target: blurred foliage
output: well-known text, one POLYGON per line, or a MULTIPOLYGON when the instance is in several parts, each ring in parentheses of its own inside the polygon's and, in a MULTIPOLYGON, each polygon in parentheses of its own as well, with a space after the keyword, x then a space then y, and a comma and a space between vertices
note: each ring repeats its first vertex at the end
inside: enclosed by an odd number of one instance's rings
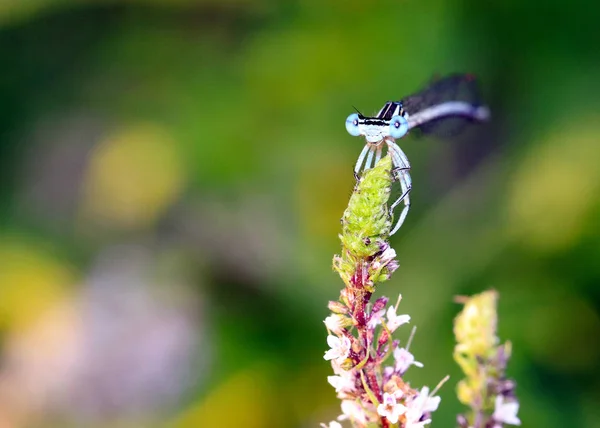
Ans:
POLYGON ((0 326, 4 328, 21 329, 41 312, 69 293, 74 280, 72 269, 64 260, 58 260, 41 242, 29 242, 6 234, 1 238, 0 247, 0 282, 3 286, 0 290, 0 326))
POLYGON ((316 426, 339 412, 324 360, 326 302, 338 295, 341 284, 330 268, 331 255, 338 251, 339 221, 353 185, 352 167, 363 142, 346 134, 342 123, 354 106, 369 114, 387 101, 415 91, 435 74, 466 70, 478 74, 495 120, 450 142, 408 136, 402 144, 413 165, 413 205, 404 227, 392 240, 402 267, 381 292, 391 297, 401 291, 418 330, 412 349, 425 368, 410 374, 415 382, 432 385, 450 373, 433 426, 450 426, 460 408, 451 385, 461 377, 452 360, 452 320, 459 308, 451 303, 454 294, 470 294, 492 287, 499 291, 499 337, 514 344, 509 376, 517 380, 524 426, 598 426, 600 331, 600 231, 599 120, 597 33, 600 5, 586 0, 505 2, 386 0, 379 1, 169 0, 93 1, 52 0, 0 1, 0 299, 0 427, 97 426, 232 426, 269 427, 316 426), (119 248, 143 248, 140 258, 119 248))
POLYGON ((84 217, 96 218, 101 221, 107 221, 122 227, 146 227, 153 223, 177 197, 184 181, 182 168, 172 141, 158 129, 139 125, 133 128, 122 131, 100 143, 92 154, 90 164, 83 184, 84 192, 81 209, 84 217))

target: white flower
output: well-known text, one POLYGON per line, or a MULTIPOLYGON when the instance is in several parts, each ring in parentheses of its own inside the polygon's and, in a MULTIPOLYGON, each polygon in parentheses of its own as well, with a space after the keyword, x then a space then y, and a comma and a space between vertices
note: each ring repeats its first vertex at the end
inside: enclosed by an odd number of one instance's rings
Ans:
POLYGON ((416 397, 407 404, 406 419, 406 423, 405 428, 420 428, 431 422, 431 419, 420 420, 424 414, 433 412, 437 409, 441 400, 440 396, 430 397, 429 394, 429 388, 423 387, 416 397))
POLYGON ((344 375, 347 371, 341 367, 340 362, 339 364, 336 360, 332 360, 331 363, 334 374, 339 375, 344 375))
POLYGON ((328 424, 321 423, 320 426, 323 428, 342 428, 342 426, 339 422, 335 421, 332 421, 328 424))
POLYGON ((355 401, 351 400, 343 400, 341 403, 342 414, 336 419, 341 420, 345 420, 349 419, 354 422, 355 421, 364 424, 367 422, 365 412, 361 405, 355 401))
POLYGON ((394 367, 386 366, 383 371, 383 375, 385 379, 389 379, 394 373, 395 372, 394 367))
POLYGON ((377 413, 381 416, 386 417, 391 424, 396 424, 398 421, 400 416, 405 413, 406 407, 401 404, 396 402, 396 397, 393 395, 388 393, 384 393, 383 397, 383 401, 377 408, 377 413))
POLYGON ((341 338, 330 334, 327 338, 327 342, 331 349, 325 352, 324 357, 325 360, 330 360, 334 359, 340 362, 344 360, 348 357, 351 345, 351 343, 348 337, 344 336, 341 338))
POLYGON ((429 387, 423 387, 415 400, 417 403, 418 401, 423 413, 430 413, 437 410, 442 399, 438 396, 429 397, 429 387))
POLYGON ((341 315, 337 314, 333 314, 325 318, 324 323, 327 329, 334 333, 338 334, 342 332, 343 328, 343 319, 344 319, 341 315))
POLYGON ((422 428, 426 425, 431 423, 431 419, 427 419, 422 421, 407 419, 406 424, 405 422, 404 428, 422 428))
POLYGON ((354 375, 351 371, 347 371, 348 375, 342 375, 328 376, 327 379, 329 384, 333 386, 338 393, 342 391, 353 391, 355 388, 355 380, 354 375))
POLYGON ((413 355, 409 351, 404 348, 396 348, 393 353, 395 362, 395 370, 401 374, 405 373, 408 368, 412 365, 419 367, 423 367, 423 364, 415 360, 413 355))
POLYGON ((367 324, 367 328, 374 329, 377 325, 381 324, 381 322, 382 318, 385 313, 385 309, 381 309, 381 310, 371 314, 370 318, 367 324))
POLYGON ((425 419, 427 420, 419 421, 407 420, 404 426, 404 428, 422 428, 426 425, 431 423, 431 419, 425 419))
POLYGON ((504 402, 504 396, 500 395, 496 397, 495 404, 495 409, 493 415, 494 420, 497 422, 513 425, 520 425, 521 423, 520 419, 517 416, 519 405, 518 401, 504 402))
POLYGON ((381 254, 380 257, 382 261, 382 263, 388 263, 392 260, 395 259, 396 255, 397 255, 395 251, 392 247, 388 246, 381 254))
POLYGON ((405 395, 403 391, 399 389, 397 389, 392 395, 398 400, 402 398, 405 395))
POLYGON ((396 315, 396 309, 393 305, 387 310, 387 315, 388 321, 387 326, 392 333, 401 325, 410 322, 410 315, 396 315))

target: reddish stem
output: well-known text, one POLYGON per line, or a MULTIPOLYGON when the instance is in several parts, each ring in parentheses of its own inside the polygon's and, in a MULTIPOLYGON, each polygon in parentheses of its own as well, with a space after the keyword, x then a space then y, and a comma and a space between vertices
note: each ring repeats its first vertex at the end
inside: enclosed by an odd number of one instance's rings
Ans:
MULTIPOLYGON (((368 361, 363 370, 365 374, 366 382, 369 388, 374 394, 378 401, 382 401, 382 395, 375 371, 374 361, 369 354, 370 344, 368 338, 368 333, 366 307, 373 293, 365 290, 364 285, 368 274, 362 262, 359 262, 357 270, 352 282, 355 288, 351 291, 355 298, 353 309, 353 317, 356 323, 356 327, 358 332, 359 342, 362 349, 360 353, 363 359, 369 355, 368 361)), ((388 426, 386 421, 384 426, 388 426)))

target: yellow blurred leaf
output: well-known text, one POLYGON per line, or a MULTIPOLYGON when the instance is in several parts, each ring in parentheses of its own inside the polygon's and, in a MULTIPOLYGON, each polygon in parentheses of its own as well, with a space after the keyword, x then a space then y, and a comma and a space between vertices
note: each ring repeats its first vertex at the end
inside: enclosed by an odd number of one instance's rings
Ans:
POLYGON ((3 237, 0 241, 0 326, 19 329, 37 319, 38 315, 64 297, 68 292, 68 287, 73 284, 74 277, 73 272, 48 252, 32 243, 14 238, 3 237))
POLYGON ((268 367, 254 367, 245 371, 235 374, 213 390, 204 400, 193 405, 177 418, 175 422, 169 425, 178 428, 215 427, 225 428, 229 427, 260 428, 272 425, 270 418, 272 414, 277 413, 271 404, 275 399, 266 380, 272 368, 268 367))
POLYGON ((182 189, 185 179, 184 169, 171 138, 161 128, 151 125, 136 125, 110 136, 97 147, 93 153, 85 179, 82 206, 83 219, 89 221, 118 228, 135 229, 147 227, 154 223, 176 198, 182 189))
POLYGON ((536 249, 551 252, 567 248, 577 241, 583 230, 586 216, 597 202, 600 189, 600 169, 597 164, 600 157, 600 145, 597 137, 600 130, 593 127, 599 122, 593 118, 586 118, 580 123, 572 123, 570 127, 561 122, 545 141, 543 145, 536 145, 522 162, 517 171, 511 179, 512 187, 508 202, 508 213, 509 229, 512 234, 523 239, 527 244, 536 249))

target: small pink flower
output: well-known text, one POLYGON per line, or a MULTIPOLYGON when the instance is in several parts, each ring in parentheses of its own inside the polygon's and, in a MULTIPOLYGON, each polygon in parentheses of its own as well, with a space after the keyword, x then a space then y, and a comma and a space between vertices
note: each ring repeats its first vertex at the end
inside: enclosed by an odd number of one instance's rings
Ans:
POLYGON ((409 351, 404 348, 398 348, 394 350, 393 354, 395 362, 395 370, 402 374, 406 372, 411 365, 419 367, 423 367, 423 364, 415 360, 413 355, 409 351))
POLYGON ((367 328, 374 329, 377 325, 381 324, 382 317, 383 317, 385 313, 385 309, 381 309, 381 310, 372 313, 367 324, 367 328))
POLYGON ((405 395, 403 391, 399 389, 397 389, 397 390, 393 392, 393 396, 398 400, 400 399, 405 395))
POLYGON ((426 425, 430 423, 431 423, 431 419, 426 419, 422 421, 410 419, 407 419, 406 424, 405 422, 404 428, 422 428, 426 425))
POLYGON ((493 415, 494 420, 501 423, 513 425, 520 425, 521 422, 517 415, 519 407, 519 403, 515 401, 504 402, 504 397, 500 395, 496 397, 495 404, 495 409, 493 415))
POLYGON ((342 414, 336 419, 341 420, 345 420, 349 419, 353 422, 357 422, 362 424, 366 424, 367 418, 364 410, 360 404, 355 401, 351 400, 343 400, 341 404, 342 414))
POLYGON ((394 249, 388 246, 385 248, 383 248, 383 252, 380 256, 380 260, 381 264, 387 268, 388 272, 388 278, 394 271, 398 269, 399 265, 396 259, 396 253, 394 249))
POLYGON ((397 255, 395 250, 390 246, 387 246, 387 247, 383 249, 383 251, 380 256, 381 262, 385 264, 386 264, 394 260, 397 255))
POLYGON ((400 416, 405 413, 406 407, 396 401, 396 397, 392 394, 384 393, 383 398, 383 402, 377 407, 377 411, 379 415, 387 418, 392 424, 396 424, 398 421, 400 416))
POLYGON ((339 375, 345 375, 343 374, 347 371, 345 369, 341 367, 340 363, 335 360, 332 360, 331 363, 334 374, 339 375))
POLYGON ((327 329, 334 333, 339 334, 342 332, 343 328, 343 322, 344 318, 340 315, 336 314, 333 314, 325 318, 324 323, 327 329))
POLYGON ((386 366, 388 367, 384 367, 383 374, 383 375, 386 380, 390 378, 394 373, 395 372, 394 367, 386 366))
POLYGON ((328 383, 334 387, 337 392, 350 392, 355 390, 355 379, 354 375, 351 371, 347 371, 345 375, 341 375, 329 376, 327 377, 328 383))
POLYGON ((438 409, 441 398, 437 396, 433 397, 429 397, 429 388, 423 387, 416 397, 407 404, 406 419, 405 428, 420 428, 431 422, 431 419, 426 419, 421 422, 421 419, 424 414, 428 414, 438 409))
POLYGON ((387 326, 392 333, 401 325, 410 322, 410 315, 396 315, 396 309, 394 306, 390 306, 387 312, 387 320, 388 318, 387 326))
POLYGON ((341 362, 348 357, 350 351, 351 343, 348 337, 344 336, 340 338, 330 334, 327 338, 327 342, 331 349, 325 352, 324 357, 325 360, 338 360, 336 361, 341 362))
POLYGON ((323 428, 342 428, 342 426, 339 422, 335 421, 332 421, 328 424, 321 423, 320 426, 323 428))

